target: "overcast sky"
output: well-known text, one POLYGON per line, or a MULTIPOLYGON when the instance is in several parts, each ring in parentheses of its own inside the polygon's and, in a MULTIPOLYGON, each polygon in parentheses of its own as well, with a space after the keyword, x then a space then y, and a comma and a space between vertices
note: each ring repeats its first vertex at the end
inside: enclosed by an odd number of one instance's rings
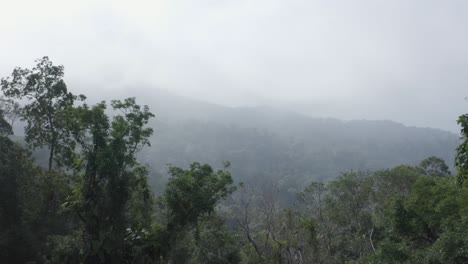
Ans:
POLYGON ((336 117, 344 119, 390 119, 410 125, 435 127, 453 131, 458 130, 455 121, 457 116, 468 111, 468 102, 464 99, 468 94, 468 1, 464 0, 352 0, 321 0, 158 0, 144 1, 44 0, 40 1, 0 0, 0 76, 9 75, 14 66, 32 67, 34 59, 47 55, 54 63, 66 65, 66 81, 72 90, 94 96, 112 97, 112 92, 121 91, 125 87, 142 86, 163 89, 174 93, 231 106, 271 105, 285 107, 322 117, 336 117))

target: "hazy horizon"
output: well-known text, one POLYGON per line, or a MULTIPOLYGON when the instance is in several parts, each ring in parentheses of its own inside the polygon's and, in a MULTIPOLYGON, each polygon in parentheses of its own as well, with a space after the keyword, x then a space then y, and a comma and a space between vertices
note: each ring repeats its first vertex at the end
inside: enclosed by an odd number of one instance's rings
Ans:
MULTIPOLYGON (((46 1, 1 1, 0 33, 4 41, 0 42, 0 77, 7 77, 15 66, 32 67, 35 59, 48 55, 55 64, 64 64, 68 86, 72 91, 108 99, 117 94, 132 94, 125 87, 146 87, 165 90, 178 95, 227 106, 270 106, 288 109, 316 117, 344 119, 392 120, 410 126, 431 127, 459 133, 456 118, 467 111, 468 63, 467 9, 468 2, 460 1, 330 1, 270 0, 212 1, 165 0, 153 1, 81 1, 69 2, 50 0, 46 1)), ((143 95, 149 91, 135 92, 134 96, 143 95)))

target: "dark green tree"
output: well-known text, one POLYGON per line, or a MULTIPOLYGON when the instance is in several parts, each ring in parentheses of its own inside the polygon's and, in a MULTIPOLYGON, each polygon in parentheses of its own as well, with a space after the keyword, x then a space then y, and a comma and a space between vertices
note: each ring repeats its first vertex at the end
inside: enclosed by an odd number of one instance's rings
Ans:
MULTIPOLYGON (((30 227, 24 225, 24 210, 27 202, 25 198, 27 197, 26 192, 30 192, 23 185, 30 175, 33 171, 32 167, 25 157, 25 152, 17 145, 6 137, 0 136, 0 230, 1 234, 0 243, 0 263, 25 263, 26 261, 35 260, 37 256, 35 255, 34 244, 30 231, 30 227)), ((31 216, 36 215, 35 212, 28 212, 31 216)))
POLYGON ((2 109, 5 120, 8 120, 9 124, 13 126, 16 120, 21 117, 21 107, 18 103, 11 99, 7 99, 0 96, 0 109, 2 109))
POLYGON ((213 212, 217 204, 235 190, 231 176, 228 170, 230 163, 225 163, 224 169, 215 171, 208 165, 195 162, 190 165, 190 169, 186 170, 172 165, 169 170, 171 177, 168 182, 164 196, 165 201, 171 213, 171 225, 182 227, 188 224, 195 224, 200 216, 213 212))
POLYGON ((4 136, 11 135, 12 133, 12 128, 10 124, 6 121, 3 115, 3 111, 4 110, 0 109, 0 136, 4 136))
POLYGON ((138 184, 134 184, 145 170, 141 170, 136 158, 137 152, 146 145, 150 145, 148 139, 154 131, 146 126, 148 121, 153 115, 146 106, 142 107, 136 104, 134 98, 130 98, 123 101, 112 101, 111 105, 119 114, 111 119, 105 112, 107 106, 104 102, 92 107, 85 105, 69 110, 67 114, 67 127, 80 147, 82 152, 74 157, 74 169, 78 172, 74 190, 66 206, 74 212, 80 220, 83 227, 84 263, 122 263, 125 259, 125 239, 130 223, 127 207, 135 189, 138 184))
POLYGON ((63 113, 68 107, 73 106, 75 100, 80 99, 85 99, 83 95, 77 96, 68 91, 65 83, 63 79, 64 75, 64 67, 54 65, 47 56, 40 59, 36 60, 37 65, 31 69, 25 69, 18 67, 14 69, 11 77, 1 78, 1 87, 3 92, 7 98, 25 100, 26 102, 21 110, 21 119, 28 123, 25 129, 26 139, 31 148, 47 147, 49 151, 48 164, 48 169, 52 170, 55 161, 57 165, 61 165, 62 161, 61 155, 69 154, 73 146, 68 138, 64 124, 63 113))
POLYGON ((192 231, 194 243, 191 252, 191 259, 194 259, 193 263, 220 264, 228 263, 233 264, 240 262, 239 247, 239 236, 234 231, 230 230, 226 227, 225 220, 217 214, 212 214, 212 215, 202 218, 197 225, 197 227, 192 231))
POLYGON ((61 173, 45 171, 34 164, 30 157, 28 152, 7 137, 0 134, 0 234, 0 263, 26 263, 30 261, 41 261, 46 247, 46 243, 50 235, 66 232, 69 226, 69 222, 58 214, 61 204, 64 200, 65 195, 69 192, 68 184, 61 173))
POLYGON ((433 156, 427 158, 420 162, 419 167, 422 168, 425 174, 431 176, 439 177, 443 177, 450 176, 450 172, 448 167, 443 159, 433 156))
POLYGON ((385 236, 378 244, 376 254, 370 258, 369 263, 466 263, 468 259, 468 253, 466 249, 468 245, 468 235, 466 227, 468 223, 467 210, 468 192, 463 188, 457 188, 452 179, 447 177, 441 178, 432 178, 420 176, 407 196, 396 197, 389 205, 385 220, 385 236))
MULTIPOLYGON (((233 183, 230 172, 228 170, 230 164, 226 161, 223 169, 215 171, 211 166, 195 162, 191 164, 189 169, 187 170, 173 166, 170 167, 169 172, 172 175, 167 184, 163 197, 164 203, 168 211, 167 224, 163 237, 166 240, 167 248, 160 251, 170 253, 166 257, 177 263, 185 263, 187 255, 177 251, 177 241, 195 228, 195 232, 200 234, 199 226, 198 224, 201 219, 214 213, 216 205, 230 194, 237 188, 231 184, 233 183)), ((201 235, 196 235, 195 240, 199 239, 201 235)))
POLYGON ((461 127, 461 138, 462 142, 457 148, 457 152, 455 160, 455 165, 457 168, 457 179, 460 184, 465 184, 468 180, 468 113, 460 116, 457 122, 461 127))

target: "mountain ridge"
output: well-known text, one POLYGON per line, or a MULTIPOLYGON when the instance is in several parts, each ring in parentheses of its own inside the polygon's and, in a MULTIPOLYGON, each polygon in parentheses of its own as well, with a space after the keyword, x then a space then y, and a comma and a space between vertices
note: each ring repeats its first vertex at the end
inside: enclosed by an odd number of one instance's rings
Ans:
POLYGON ((288 110, 268 106, 228 107, 179 96, 166 92, 161 94, 156 91, 150 96, 139 96, 139 103, 147 104, 156 117, 151 124, 155 129, 155 133, 151 140, 152 147, 145 150, 140 156, 141 160, 150 166, 158 177, 164 178, 168 163, 178 166, 188 166, 193 160, 220 166, 225 159, 231 161, 234 178, 238 181, 260 181, 275 179, 282 181, 291 188, 302 185, 312 180, 329 180, 348 170, 368 170, 385 169, 402 164, 415 165, 429 156, 440 156, 452 167, 456 147, 459 142, 458 136, 451 132, 436 128, 426 128, 406 125, 390 120, 356 120, 344 121, 334 118, 318 118, 288 110))

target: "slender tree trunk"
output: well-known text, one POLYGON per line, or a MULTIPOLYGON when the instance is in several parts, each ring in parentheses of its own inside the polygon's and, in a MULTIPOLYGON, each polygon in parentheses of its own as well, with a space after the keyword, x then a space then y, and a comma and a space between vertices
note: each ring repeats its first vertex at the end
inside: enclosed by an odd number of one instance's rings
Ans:
POLYGON ((54 129, 52 131, 52 140, 50 146, 49 159, 48 166, 48 170, 51 171, 53 167, 53 161, 55 153, 56 146, 58 139, 57 141, 58 136, 54 129))
POLYGON ((57 143, 52 143, 50 147, 49 157, 48 164, 48 170, 51 171, 52 169, 53 163, 53 159, 55 152, 54 154, 55 150, 55 144, 57 143))

